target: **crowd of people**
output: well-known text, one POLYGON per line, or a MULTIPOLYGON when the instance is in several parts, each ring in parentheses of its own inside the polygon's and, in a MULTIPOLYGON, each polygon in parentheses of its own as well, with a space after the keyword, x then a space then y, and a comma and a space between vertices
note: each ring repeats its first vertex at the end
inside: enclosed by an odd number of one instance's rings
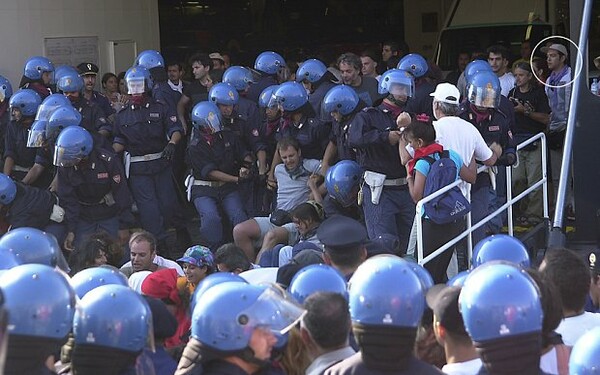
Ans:
MULTIPOLYGON (((552 42, 540 51, 547 56, 531 67, 527 40, 517 62, 503 45, 491 45, 485 53, 459 54, 459 69, 444 79, 436 66, 400 43, 384 42, 380 59, 374 52, 342 53, 334 62, 307 57, 294 71, 280 54, 268 50, 258 55, 252 67, 231 65, 229 55, 196 53, 189 60, 193 81, 182 80, 188 65, 165 60, 157 50, 142 51, 127 72, 101 76, 103 94, 95 90, 99 68, 92 62, 57 67, 40 55, 27 59, 18 91, 0 75, 0 119, 4 160, 0 181, 0 206, 5 234, 0 238, 0 289, 4 296, 3 328, 8 338, 4 373, 111 374, 438 374, 567 374, 598 365, 600 279, 595 253, 589 254, 588 265, 567 249, 550 251, 537 272, 523 243, 500 233, 506 219, 500 215, 473 232, 475 251, 471 260, 462 241, 433 257, 433 252, 465 230, 467 212, 475 225, 506 202, 506 166, 514 166, 513 188, 518 194, 542 178, 540 142, 517 151, 517 144, 545 131, 551 156, 551 179, 558 180, 569 98, 570 70, 565 46, 552 42), (461 183, 415 210, 416 203, 457 180, 461 183), (198 235, 190 232, 189 209, 197 211, 198 235)), ((543 198, 538 188, 518 209, 518 225, 533 226, 543 221, 543 198)))

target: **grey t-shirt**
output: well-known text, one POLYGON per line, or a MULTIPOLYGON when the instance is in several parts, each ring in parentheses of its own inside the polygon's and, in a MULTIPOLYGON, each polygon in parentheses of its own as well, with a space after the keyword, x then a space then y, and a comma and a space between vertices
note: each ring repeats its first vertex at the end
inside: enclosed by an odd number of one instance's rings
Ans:
POLYGON ((361 100, 366 103, 367 106, 372 106, 374 102, 375 102, 382 97, 378 92, 378 82, 375 78, 369 77, 362 77, 361 76, 362 80, 360 85, 353 88, 356 92, 361 100))
POLYGON ((289 212, 298 205, 307 201, 310 193, 310 189, 307 184, 310 174, 318 173, 321 167, 321 163, 319 160, 311 159, 304 159, 302 162, 305 169, 310 173, 305 176, 302 176, 295 180, 292 180, 287 172, 283 163, 276 166, 274 174, 278 184, 277 197, 277 209, 281 209, 289 212))

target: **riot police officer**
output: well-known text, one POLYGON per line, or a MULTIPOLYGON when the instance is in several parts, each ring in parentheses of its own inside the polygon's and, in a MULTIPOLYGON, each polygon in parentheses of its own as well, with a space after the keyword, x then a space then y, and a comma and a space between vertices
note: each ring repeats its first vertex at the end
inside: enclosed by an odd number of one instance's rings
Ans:
POLYGON ((331 118, 329 112, 321 110, 323 99, 330 89, 335 86, 335 77, 332 73, 328 71, 324 63, 316 59, 310 59, 303 62, 296 72, 296 82, 303 84, 309 95, 309 101, 318 117, 322 122, 330 122, 331 118))
POLYGON ((149 71, 154 83, 152 90, 152 95, 154 99, 164 101, 169 107, 171 112, 176 113, 177 108, 177 104, 181 95, 170 87, 167 82, 168 79, 164 60, 161 54, 155 50, 146 50, 139 53, 134 63, 134 66, 143 66, 149 71))
POLYGON ((75 312, 76 296, 64 275, 59 271, 46 265, 36 264, 23 264, 4 272, 0 278, 0 286, 5 298, 5 307, 8 312, 8 332, 10 336, 4 374, 11 375, 30 374, 34 375, 53 374, 46 366, 46 361, 48 357, 55 353, 66 338, 71 329, 75 312))
POLYGON ((362 210, 358 204, 358 194, 362 180, 363 171, 356 161, 348 160, 341 160, 330 168, 327 172, 325 178, 325 185, 327 193, 322 202, 327 218, 337 214, 347 216, 362 222, 363 220, 362 210))
POLYGON ((531 264, 527 248, 520 240, 512 236, 501 234, 497 234, 485 238, 475 245, 473 251, 473 255, 471 260, 472 268, 476 268, 487 262, 499 260, 513 263, 525 269, 529 268, 531 264))
POLYGON ((27 60, 24 66, 23 75, 19 87, 22 88, 28 88, 36 91, 42 100, 52 94, 52 91, 50 87, 53 77, 54 70, 54 66, 48 58, 41 56, 33 56, 27 60))
POLYGON ((193 202, 200 217, 200 236, 209 248, 216 249, 223 243, 223 226, 217 205, 220 205, 227 215, 232 227, 248 219, 240 197, 238 184, 248 181, 251 177, 252 158, 239 139, 233 132, 224 128, 221 112, 215 104, 210 102, 201 102, 196 105, 192 112, 192 123, 196 134, 189 144, 187 154, 187 162, 191 169, 191 174, 187 181, 188 193, 188 199, 193 202))
MULTIPOLYGON (((508 113, 499 106, 502 100, 500 83, 497 77, 493 72, 484 70, 474 74, 467 86, 467 100, 460 105, 458 116, 471 123, 479 130, 487 144, 496 143, 502 147, 502 153, 495 165, 500 167, 509 166, 515 163, 517 159, 515 146, 511 131, 511 122, 514 117, 514 113, 508 113)), ((476 182, 471 188, 472 220, 474 224, 480 221, 492 211, 497 197, 496 188, 501 182, 496 183, 495 175, 485 171, 478 174, 476 182)), ((497 232, 502 225, 497 221, 484 226, 473 232, 473 241, 478 242, 485 237, 486 232, 497 232)))
POLYGON ((21 89, 11 97, 9 103, 12 120, 7 124, 5 137, 4 158, 4 172, 7 176, 11 176, 16 180, 21 181, 33 165, 35 160, 36 150, 27 147, 28 134, 38 108, 41 103, 41 99, 37 93, 30 89, 21 89))
POLYGON ((238 374, 255 373, 270 366, 271 351, 280 337, 299 321, 304 312, 302 308, 284 297, 271 287, 252 285, 239 282, 224 282, 211 287, 201 295, 203 303, 197 304, 193 311, 191 338, 183 352, 175 375, 195 375, 238 374))
POLYGON ((13 93, 12 85, 9 80, 4 77, 0 75, 0 150, 4 156, 4 145, 5 133, 8 126, 11 115, 9 108, 9 101, 13 93))
POLYGON ((349 282, 349 302, 353 331, 360 349, 358 353, 329 368, 324 374, 329 375, 356 374, 379 374, 383 373, 398 374, 443 374, 438 369, 413 357, 413 349, 417 330, 425 308, 424 287, 416 273, 412 270, 408 262, 399 258, 386 256, 368 259, 359 266, 349 282), (403 285, 402 289, 396 286, 403 285))
POLYGON ((119 216, 131 207, 132 201, 120 159, 110 150, 94 147, 92 137, 84 128, 73 126, 63 130, 56 141, 54 163, 58 168, 58 196, 66 212, 66 221, 68 232, 65 242, 66 250, 73 249, 73 242, 80 243, 86 235, 103 230, 116 238, 119 230, 119 216))
MULTIPOLYGON (((363 177, 365 182, 362 189, 362 205, 369 238, 373 240, 385 234, 397 237, 400 241, 399 249, 402 254, 406 251, 410 232, 414 218, 415 208, 408 189, 406 172, 402 166, 400 160, 398 146, 401 133, 396 124, 397 113, 388 109, 387 97, 378 108, 369 107, 356 114, 350 125, 348 135, 348 145, 356 150, 357 161, 365 172, 363 177)), ((386 92, 396 96, 402 95, 407 96, 412 94, 412 80, 401 71, 397 74, 390 73, 381 77, 380 85, 380 92, 386 92)))
POLYGON ((431 118, 433 118, 433 111, 432 107, 433 99, 430 94, 435 91, 435 86, 428 81, 425 76, 429 69, 427 61, 420 55, 415 53, 411 53, 403 57, 398 64, 397 68, 402 70, 407 71, 413 75, 415 84, 414 95, 407 100, 405 111, 409 113, 420 114, 426 113, 431 118))
POLYGON ((84 87, 84 81, 80 76, 73 72, 67 72, 60 77, 57 82, 57 89, 61 92, 68 98, 72 105, 81 115, 81 126, 93 134, 98 133, 105 137, 109 137, 112 132, 112 126, 107 120, 107 115, 102 108, 99 103, 87 99, 83 93, 84 87))
POLYGON ((225 71, 223 75, 222 82, 231 84, 237 91, 239 95, 239 99, 235 107, 236 112, 244 117, 246 121, 250 123, 253 126, 258 126, 258 123, 260 116, 258 109, 257 102, 247 98, 249 88, 254 84, 252 72, 247 68, 239 66, 232 66, 225 71))
POLYGON ((543 315, 539 291, 533 280, 522 270, 512 264, 504 262, 488 262, 472 271, 466 279, 459 298, 460 310, 464 320, 465 327, 483 363, 479 374, 545 374, 540 369, 541 343, 543 315), (499 310, 505 313, 498 314, 499 310))
POLYGON ((169 111, 168 107, 164 102, 153 99, 150 94, 153 84, 148 70, 141 66, 129 68, 125 76, 131 98, 129 106, 118 113, 115 120, 113 149, 118 153, 125 151, 130 155, 126 159, 126 174, 129 180, 131 191, 139 211, 142 227, 155 235, 161 243, 166 239, 166 229, 171 223, 174 212, 179 210, 179 206, 172 177, 172 169, 169 161, 172 157, 176 146, 180 139, 183 129, 175 113, 169 111))
POLYGON ((286 63, 283 57, 278 53, 271 51, 265 51, 260 54, 257 57, 254 64, 254 69, 259 73, 259 77, 254 84, 251 85, 248 90, 247 98, 257 103, 258 103, 259 97, 263 90, 269 86, 278 84, 287 80, 282 75, 285 71, 286 67, 286 63))
POLYGON ((71 360, 72 374, 109 375, 142 374, 149 374, 154 373, 154 368, 150 359, 140 355, 147 344, 148 338, 152 338, 152 315, 149 305, 143 297, 128 287, 116 284, 100 286, 90 291, 80 299, 73 321, 74 346, 71 360))

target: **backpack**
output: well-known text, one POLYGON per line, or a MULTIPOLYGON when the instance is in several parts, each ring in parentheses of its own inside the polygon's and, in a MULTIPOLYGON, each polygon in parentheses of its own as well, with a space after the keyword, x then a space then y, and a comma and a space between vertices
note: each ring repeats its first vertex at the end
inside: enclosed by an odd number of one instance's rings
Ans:
MULTIPOLYGON (((429 219, 436 224, 447 224, 463 218, 471 209, 470 203, 464 196, 458 186, 456 186, 432 200, 424 204, 424 210, 429 219)), ((450 158, 448 150, 444 150, 440 155, 440 159, 436 160, 430 156, 423 157, 430 165, 430 170, 426 178, 424 190, 424 198, 454 182, 456 178, 458 170, 454 161, 450 158)))

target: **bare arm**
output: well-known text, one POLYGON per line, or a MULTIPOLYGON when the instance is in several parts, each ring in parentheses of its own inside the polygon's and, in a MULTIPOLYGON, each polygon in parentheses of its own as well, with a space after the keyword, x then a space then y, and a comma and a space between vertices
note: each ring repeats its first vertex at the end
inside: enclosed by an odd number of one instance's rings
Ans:
POLYGON ((187 96, 183 93, 177 105, 177 115, 182 125, 184 130, 184 134, 187 134, 188 128, 188 123, 187 125, 185 114, 186 116, 186 109, 191 99, 187 96))
POLYGON ((22 182, 27 185, 30 185, 36 181, 42 173, 44 171, 45 167, 40 164, 37 163, 36 162, 23 179, 22 182))

